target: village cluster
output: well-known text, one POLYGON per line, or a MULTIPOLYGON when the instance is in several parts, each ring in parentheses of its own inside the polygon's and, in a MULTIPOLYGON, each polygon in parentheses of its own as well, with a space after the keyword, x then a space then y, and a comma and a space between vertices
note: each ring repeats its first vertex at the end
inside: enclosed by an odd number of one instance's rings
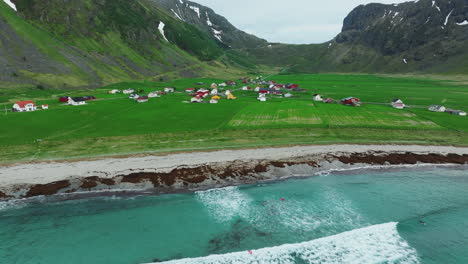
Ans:
MULTIPOLYGON (((298 84, 290 83, 286 84, 282 84, 275 81, 269 81, 265 80, 261 77, 257 77, 253 79, 244 77, 239 79, 241 88, 236 88, 239 84, 235 81, 228 81, 221 83, 212 83, 209 89, 205 88, 187 88, 183 91, 178 91, 172 87, 167 87, 160 91, 153 91, 146 95, 144 89, 138 90, 130 88, 122 91, 115 89, 108 91, 109 94, 123 94, 138 103, 146 103, 152 98, 158 98, 173 93, 183 93, 189 95, 190 100, 183 102, 190 103, 201 103, 218 104, 222 99, 231 100, 235 100, 238 98, 233 94, 239 91, 251 91, 256 93, 256 99, 260 102, 266 102, 271 99, 286 98, 295 99, 293 93, 306 93, 308 90, 300 88, 298 84)), ((312 100, 316 102, 321 102, 329 104, 334 104, 336 103, 348 106, 358 107, 362 105, 361 100, 356 97, 349 97, 339 100, 328 97, 324 98, 319 94, 314 94, 312 100)), ((85 105, 87 101, 97 99, 93 96, 73 97, 65 96, 59 97, 59 102, 74 106, 85 105)), ((19 112, 28 112, 38 110, 36 104, 32 101, 20 101, 13 105, 12 111, 19 112)), ((453 115, 466 116, 466 112, 460 110, 450 109, 440 105, 431 105, 428 110, 434 112, 445 112, 453 115)), ((391 106, 396 109, 403 109, 409 107, 400 99, 395 99, 390 102, 391 106)), ((49 105, 41 105, 42 110, 48 109, 49 105)), ((196 86, 203 86, 206 84, 199 81, 196 86)))

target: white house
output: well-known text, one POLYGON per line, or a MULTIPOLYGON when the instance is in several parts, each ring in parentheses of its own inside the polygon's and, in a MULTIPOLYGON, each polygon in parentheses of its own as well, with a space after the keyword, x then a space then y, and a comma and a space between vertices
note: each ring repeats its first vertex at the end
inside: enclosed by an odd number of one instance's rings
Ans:
POLYGON ((323 99, 320 94, 314 94, 313 98, 313 102, 314 101, 320 102, 324 100, 323 99))
POLYGON ((46 104, 45 104, 40 107, 44 110, 50 109, 48 108, 50 107, 46 104))
POLYGON ((393 99, 391 103, 392 107, 396 109, 404 109, 406 106, 401 99, 393 99))
POLYGON ((28 112, 37 110, 37 108, 36 104, 32 101, 17 101, 13 106, 13 111, 18 112, 28 112))
POLYGON ((116 94, 121 92, 119 91, 121 90, 115 89, 112 90, 107 93, 112 94, 116 94))
POLYGON ((129 97, 129 99, 138 99, 140 96, 136 93, 132 93, 129 97))
POLYGON ((257 99, 258 100, 261 102, 266 102, 267 101, 266 94, 263 93, 259 94, 259 95, 257 99))
POLYGON ((123 90, 123 94, 130 94, 135 92, 135 90, 133 89, 125 89, 127 90, 123 90))
POLYGON ((149 99, 150 98, 156 98, 160 97, 160 95, 158 91, 155 91, 148 94, 149 99))
POLYGON ((68 105, 78 106, 81 105, 85 105, 86 103, 86 99, 82 97, 69 97, 68 100, 68 105))
POLYGON ((287 98, 291 98, 292 96, 292 94, 291 93, 288 93, 284 94, 284 97, 287 98))
POLYGON ((444 112, 446 111, 446 107, 441 105, 431 105, 428 110, 434 112, 444 112))
POLYGON ((164 92, 169 93, 173 93, 175 90, 175 88, 170 87, 166 87, 165 89, 164 87, 164 92))
POLYGON ((203 101, 202 97, 197 95, 198 96, 196 96, 191 99, 191 103, 202 103, 203 101))

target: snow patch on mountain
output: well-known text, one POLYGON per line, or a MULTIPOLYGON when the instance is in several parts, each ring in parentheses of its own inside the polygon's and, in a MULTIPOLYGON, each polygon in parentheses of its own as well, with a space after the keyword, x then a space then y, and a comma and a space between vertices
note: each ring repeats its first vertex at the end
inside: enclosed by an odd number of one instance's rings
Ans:
POLYGON ((209 26, 213 26, 213 24, 210 20, 208 13, 209 12, 206 12, 207 22, 208 27, 209 26))
POLYGON ((199 7, 191 6, 188 7, 193 10, 193 11, 197 13, 198 17, 201 18, 200 9, 199 7))
POLYGON ((452 9, 448 15, 445 20, 444 25, 445 27, 448 23, 449 19, 451 15, 455 9, 456 8, 452 9))
POLYGON ((169 42, 165 35, 164 29, 165 25, 162 21, 159 23, 158 29, 161 34, 166 41, 169 42))
POLYGON ((185 21, 177 12, 172 9, 171 10, 177 19, 182 20, 180 21, 185 21))
POLYGON ((456 23, 457 25, 462 26, 468 25, 468 21, 466 20, 464 20, 464 21, 460 23, 456 23))
POLYGON ((222 31, 219 31, 213 28, 212 28, 214 35, 214 37, 220 41, 221 43, 222 41, 222 31))
POLYGON ((12 0, 3 0, 6 4, 10 6, 13 10, 17 11, 16 5, 12 2, 10 1, 12 0))

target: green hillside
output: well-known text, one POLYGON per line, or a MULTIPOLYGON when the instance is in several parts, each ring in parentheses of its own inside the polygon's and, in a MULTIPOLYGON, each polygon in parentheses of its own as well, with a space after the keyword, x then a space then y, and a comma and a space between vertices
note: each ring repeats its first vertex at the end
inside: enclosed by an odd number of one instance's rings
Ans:
POLYGON ((134 1, 116 0, 95 1, 91 0, 73 1, 64 6, 62 1, 19 0, 15 2, 18 13, 0 1, 0 28, 3 35, 0 39, 1 50, 0 57, 8 62, 0 66, 0 70, 7 73, 0 76, 0 87, 31 87, 62 88, 98 86, 121 81, 139 79, 188 77, 206 74, 219 68, 217 64, 225 52, 222 46, 205 33, 190 24, 175 19, 164 10, 145 0, 134 1), (165 40, 158 27, 164 22, 163 32, 168 41, 165 40))

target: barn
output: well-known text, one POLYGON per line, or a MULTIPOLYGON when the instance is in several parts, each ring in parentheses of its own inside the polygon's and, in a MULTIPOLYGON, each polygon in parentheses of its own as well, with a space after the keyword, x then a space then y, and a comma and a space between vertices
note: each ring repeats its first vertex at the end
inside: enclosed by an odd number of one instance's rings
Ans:
POLYGON ((141 103, 145 103, 149 101, 149 100, 148 96, 139 96, 136 100, 136 102, 141 103))
POLYGON ((345 105, 352 106, 356 107, 361 106, 361 102, 358 98, 354 97, 348 97, 343 99, 342 98, 341 103, 345 105))
POLYGON ((15 103, 12 108, 12 111, 17 112, 28 112, 37 110, 37 108, 36 104, 32 101, 19 101, 15 103))

